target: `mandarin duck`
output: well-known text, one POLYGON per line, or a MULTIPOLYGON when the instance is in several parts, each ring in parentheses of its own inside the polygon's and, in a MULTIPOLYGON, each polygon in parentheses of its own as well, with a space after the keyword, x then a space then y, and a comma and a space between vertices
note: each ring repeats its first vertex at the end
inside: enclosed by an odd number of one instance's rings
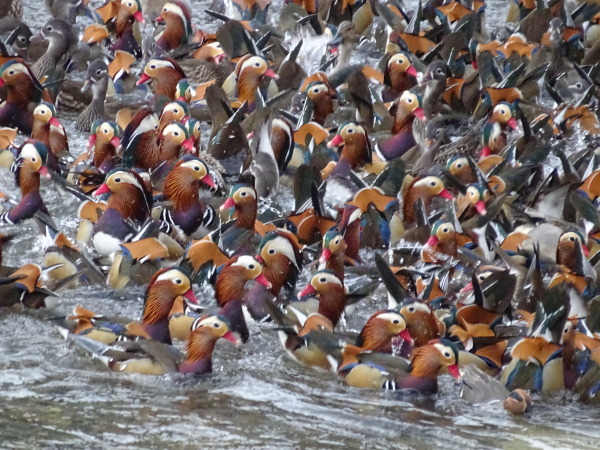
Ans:
POLYGON ((139 85, 156 81, 154 91, 155 95, 159 95, 164 96, 171 100, 177 100, 176 96, 178 83, 183 79, 187 78, 185 73, 178 63, 173 58, 156 58, 150 60, 145 66, 141 75, 137 83, 139 85))
POLYGON ((202 227, 207 227, 212 223, 215 217, 215 213, 212 207, 206 205, 200 200, 199 193, 202 183, 212 189, 216 188, 215 183, 208 171, 206 164, 201 160, 191 155, 186 155, 180 159, 165 177, 163 192, 163 198, 172 204, 161 211, 161 220, 168 235, 175 231, 177 235, 182 233, 186 236, 190 236, 196 232, 202 227))
POLYGON ((400 191, 399 196, 402 195, 402 202, 403 221, 406 226, 412 225, 416 219, 414 204, 420 199, 422 199, 427 215, 431 210, 432 199, 439 197, 448 200, 452 200, 453 196, 447 189, 442 179, 437 176, 427 176, 414 179, 406 189, 405 192, 400 191))
POLYGON ((233 186, 226 201, 221 205, 220 211, 229 211, 229 218, 235 221, 232 227, 220 236, 220 245, 227 251, 231 250, 233 251, 238 250, 239 244, 245 244, 246 247, 255 247, 259 243, 256 237, 257 216, 258 212, 257 199, 257 195, 255 189, 249 185, 240 183, 233 186))
POLYGON ((313 81, 306 86, 306 95, 312 102, 313 107, 312 120, 321 125, 324 125, 329 115, 333 113, 334 109, 334 99, 336 94, 334 90, 330 87, 328 83, 323 81, 313 81))
POLYGON ((0 126, 6 126, 15 127, 25 134, 31 134, 33 122, 32 104, 37 104, 42 101, 52 102, 52 98, 47 90, 43 88, 26 64, 18 60, 9 60, 0 67, 0 88, 6 86, 7 90, 7 95, 4 103, 0 108, 0 126))
POLYGON ((40 194, 40 174, 49 178, 49 174, 48 169, 45 165, 47 160, 48 151, 45 145, 41 142, 29 139, 20 146, 16 159, 11 169, 13 171, 16 185, 20 188, 21 194, 21 201, 13 208, 9 211, 2 213, 0 217, 1 221, 12 225, 33 217, 36 212, 41 212, 49 216, 48 210, 40 194))
POLYGON ((102 361, 111 371, 155 375, 161 375, 172 372, 197 375, 203 375, 212 373, 212 356, 217 340, 223 338, 239 346, 239 339, 231 333, 228 320, 221 316, 210 316, 205 318, 199 318, 193 323, 186 347, 187 354, 183 355, 175 348, 161 342, 144 340, 120 342, 109 345, 99 343, 80 335, 69 335, 68 339, 80 347, 89 352, 102 361))
POLYGON ((418 72, 412 64, 410 54, 406 52, 397 52, 388 56, 384 72, 384 83, 385 87, 382 96, 384 102, 389 102, 394 100, 400 96, 406 91, 410 90, 417 85, 417 78, 418 72))
MULTIPOLYGON (((346 306, 346 290, 341 280, 333 273, 327 270, 319 270, 313 274, 308 284, 298 294, 299 298, 310 296, 315 296, 318 300, 318 313, 329 319, 335 328, 343 314, 346 306)), ((290 306, 294 306, 293 302, 290 306)))
POLYGON ((144 21, 140 0, 118 0, 116 1, 110 1, 100 8, 99 12, 105 23, 114 23, 116 38, 111 47, 114 52, 121 50, 129 53, 133 55, 138 59, 142 57, 142 51, 134 30, 134 24, 137 22, 143 23, 144 21))
MULTIPOLYGON (((268 92, 271 88, 270 79, 278 80, 279 76, 269 67, 267 60, 261 56, 246 55, 238 60, 235 70, 223 84, 223 88, 230 99, 234 100, 234 106, 239 107, 246 101, 250 109, 254 108, 255 100, 255 95, 258 90, 268 92)), ((271 96, 262 94, 264 98, 268 98, 271 96)))
POLYGON ((321 254, 319 258, 319 270, 325 269, 334 273, 343 283, 344 279, 346 256, 346 251, 347 245, 343 236, 335 226, 325 233, 323 237, 321 254))
POLYGON ((108 173, 103 184, 93 194, 97 197, 109 193, 107 208, 93 226, 92 244, 101 255, 107 256, 121 249, 120 244, 132 236, 134 232, 130 225, 129 220, 139 225, 150 217, 152 200, 151 193, 142 177, 133 171, 121 169, 115 169, 108 173))
POLYGON ((481 157, 483 158, 493 154, 498 154, 507 146, 507 137, 506 130, 516 130, 518 126, 513 106, 511 104, 503 102, 495 106, 489 118, 485 124, 483 130, 482 139, 483 147, 481 151, 481 157))
POLYGON ((45 101, 36 106, 33 113, 33 118, 32 139, 43 142, 48 150, 47 167, 56 172, 60 172, 59 161, 69 155, 69 147, 68 140, 65 128, 59 120, 54 105, 45 101))
POLYGON ((337 133, 334 137, 328 144, 329 148, 343 145, 338 161, 329 173, 330 176, 339 176, 344 177, 350 172, 348 171, 357 169, 372 161, 372 153, 371 144, 366 130, 364 126, 358 123, 352 122, 347 122, 340 125, 337 133))
POLYGON ((105 174, 114 169, 118 160, 118 150, 120 146, 121 134, 120 128, 114 121, 109 121, 95 120, 91 127, 91 132, 88 141, 88 151, 92 157, 92 164, 100 174, 105 174))
POLYGON ((86 79, 81 89, 82 93, 92 88, 92 100, 79 115, 75 124, 75 128, 79 131, 85 132, 89 132, 92 126, 95 121, 103 121, 107 120, 104 104, 109 83, 109 78, 108 67, 102 59, 98 59, 89 64, 86 74, 86 79))
POLYGON ((165 25, 164 30, 157 35, 156 40, 156 46, 167 52, 170 52, 188 43, 192 35, 191 14, 184 2, 176 1, 171 1, 164 4, 159 16, 155 19, 155 23, 161 24, 165 25))
POLYGON ((39 81, 50 79, 55 82, 62 78, 71 53, 77 42, 77 37, 71 25, 63 20, 59 19, 50 19, 36 35, 32 36, 31 41, 44 41, 48 42, 47 51, 30 67, 33 74, 39 81))

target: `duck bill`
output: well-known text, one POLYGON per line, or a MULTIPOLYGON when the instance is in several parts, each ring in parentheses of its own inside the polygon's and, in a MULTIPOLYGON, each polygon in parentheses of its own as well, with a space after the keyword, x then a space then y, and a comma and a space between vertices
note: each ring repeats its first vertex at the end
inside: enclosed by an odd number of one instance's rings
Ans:
POLYGON ((491 150, 489 146, 486 146, 482 148, 480 156, 482 157, 480 158, 485 158, 491 155, 491 150))
POLYGON ((272 287, 272 285, 270 281, 261 273, 255 280, 260 284, 261 284, 269 289, 273 288, 272 287))
POLYGON ((443 198, 448 200, 452 200, 453 198, 453 196, 445 187, 438 195, 443 198))
POLYGON ((94 191, 93 196, 95 196, 96 197, 110 192, 110 190, 109 186, 105 183, 104 182, 101 186, 94 191))
POLYGON ((478 213, 483 216, 487 214, 486 205, 483 201, 480 200, 476 202, 475 207, 478 213))
POLYGON ((41 166, 38 170, 38 171, 40 174, 42 176, 47 179, 50 179, 51 177, 51 176, 47 167, 45 166, 41 166))
POLYGON ((468 284, 463 287, 460 291, 462 293, 466 292, 470 292, 473 291, 473 284, 474 283, 470 282, 468 284))
POLYGON ((260 264, 264 266, 265 262, 261 255, 256 255, 255 258, 260 264))
POLYGON ((45 40, 46 39, 45 35, 41 32, 39 32, 34 35, 30 37, 30 42, 34 43, 37 42, 41 42, 45 40))
POLYGON ((315 295, 317 292, 315 288, 310 284, 308 284, 303 290, 298 293, 298 298, 302 298, 308 296, 315 295))
POLYGON ((112 138, 111 138, 109 142, 110 142, 111 146, 112 144, 115 148, 118 147, 119 147, 120 143, 121 142, 120 137, 116 136, 112 138))
POLYGON ((93 83, 89 80, 91 79, 86 79, 81 89, 81 93, 84 93, 89 90, 92 84, 93 83))
POLYGON ((142 73, 139 79, 136 83, 138 86, 143 84, 150 81, 148 80, 151 80, 151 77, 145 73, 142 73))
POLYGON ((414 66, 410 65, 406 71, 406 73, 416 78, 418 75, 418 73, 414 66))
POLYGON ((230 196, 220 208, 221 211, 227 210, 236 207, 235 202, 232 198, 230 196))
POLYGON ((216 189, 217 187, 212 177, 208 174, 201 179, 201 180, 203 183, 213 189, 216 189))
POLYGON ((51 117, 49 121, 49 124, 57 128, 63 128, 63 127, 60 121, 55 117, 51 117))
POLYGON ((187 301, 198 306, 199 302, 192 289, 190 289, 184 293, 183 296, 187 301))
POLYGON ((240 346, 242 342, 241 341, 235 334, 230 331, 228 331, 221 337, 224 339, 232 343, 237 346, 240 346))
POLYGON ((146 22, 145 21, 143 15, 141 11, 136 11, 133 15, 134 19, 139 22, 142 23, 146 22))
POLYGON ((409 343, 411 346, 414 342, 414 341, 407 328, 399 333, 399 335, 404 341, 409 343))
POLYGON ((422 107, 419 107, 415 109, 413 113, 419 120, 423 121, 427 120, 426 119, 425 113, 422 107))
POLYGON ((4 79, 0 78, 0 88, 3 88, 4 87, 6 83, 5 83, 4 79))
POLYGON ((331 250, 327 249, 323 249, 319 259, 319 263, 322 264, 326 263, 330 258, 331 258, 332 254, 331 250))
POLYGON ((438 244, 439 243, 439 239, 438 237, 434 235, 435 236, 430 236, 427 242, 426 241, 426 246, 431 247, 432 247, 438 244))
POLYGON ((454 364, 447 366, 447 369, 450 374, 458 381, 462 380, 461 379, 461 377, 458 366, 457 364, 454 364))
POLYGON ((188 138, 186 138, 182 144, 182 148, 187 151, 191 153, 195 153, 194 142, 195 144, 195 139, 192 137, 188 138))
POLYGON ((268 67, 264 73, 264 75, 270 78, 277 80, 279 79, 279 75, 271 69, 269 68, 268 67))
POLYGON ((334 137, 327 145, 328 148, 333 148, 333 147, 342 145, 344 142, 344 140, 342 136, 338 134, 339 135, 335 135, 334 137))
POLYGON ((581 247, 583 253, 585 257, 588 257, 590 253, 590 251, 586 244, 582 244, 581 247))
POLYGON ((154 22, 157 24, 164 24, 165 22, 164 18, 160 15, 154 19, 154 22))
POLYGON ((507 121, 507 125, 510 129, 515 130, 517 130, 518 126, 518 124, 516 118, 512 117, 507 121))
POLYGON ((92 149, 95 145, 97 139, 97 135, 94 133, 89 136, 87 146, 87 150, 88 150, 92 149))

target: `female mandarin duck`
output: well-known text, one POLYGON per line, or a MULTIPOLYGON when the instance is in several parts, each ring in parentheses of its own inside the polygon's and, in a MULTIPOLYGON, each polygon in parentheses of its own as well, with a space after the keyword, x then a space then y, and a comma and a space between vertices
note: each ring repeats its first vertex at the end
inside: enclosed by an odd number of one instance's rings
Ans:
POLYGON ((489 118, 484 126, 482 138, 483 147, 481 151, 481 158, 486 157, 492 154, 498 154, 507 146, 507 139, 506 129, 515 130, 518 128, 516 113, 512 105, 506 102, 502 102, 495 106, 489 118))
POLYGON ((85 132, 89 132, 92 125, 95 121, 100 120, 105 121, 106 117, 104 104, 109 84, 109 77, 108 66, 101 58, 92 62, 88 67, 84 84, 81 89, 84 92, 91 88, 92 90, 92 100, 79 115, 75 124, 77 130, 85 132))
POLYGON ((182 2, 176 1, 172 1, 165 4, 161 11, 160 16, 155 19, 155 22, 160 24, 165 23, 165 28, 156 38, 156 46, 167 52, 169 52, 183 45, 187 44, 192 35, 191 15, 186 5, 182 2))
POLYGON ((45 164, 48 152, 45 145, 41 142, 32 140, 25 140, 21 146, 17 157, 11 169, 14 173, 16 185, 20 188, 21 194, 21 201, 13 208, 10 211, 2 213, 0 217, 1 221, 12 225, 34 216, 38 210, 45 214, 49 214, 45 204, 40 194, 40 174, 49 178, 49 173, 45 164))
POLYGON ((6 86, 7 90, 6 100, 0 109, 0 126, 6 126, 15 127, 25 134, 31 134, 33 122, 32 104, 37 104, 43 100, 49 102, 53 101, 47 90, 42 87, 26 64, 18 60, 9 60, 0 67, 0 88, 6 86))
POLYGON ((176 61, 171 58, 156 58, 148 61, 137 83, 139 85, 149 82, 156 81, 155 88, 155 95, 161 95, 166 97, 171 100, 177 100, 177 87, 180 80, 186 78, 186 74, 176 61))
POLYGON ((56 109, 53 104, 46 102, 42 102, 34 109, 33 118, 32 139, 45 143, 48 153, 47 168, 60 173, 59 162, 59 158, 68 155, 69 149, 68 141, 65 129, 57 117, 56 109))
POLYGON ((31 42, 40 41, 47 41, 48 45, 45 52, 31 67, 31 71, 38 80, 43 81, 47 79, 61 78, 65 75, 63 67, 77 44, 77 36, 70 24, 60 19, 50 19, 42 28, 39 32, 31 38, 31 42))
POLYGON ((164 182, 163 193, 164 199, 171 202, 172 206, 161 213, 161 219, 169 228, 173 227, 179 232, 189 236, 193 234, 201 227, 210 225, 214 219, 216 213, 199 199, 199 191, 201 183, 213 189, 217 188, 208 171, 206 164, 201 160, 190 155, 185 155, 167 175, 164 182))
POLYGON ((91 133, 88 140, 88 150, 92 156, 92 164, 101 174, 105 174, 114 169, 117 161, 118 150, 120 146, 121 134, 120 128, 114 121, 100 121, 93 122, 91 129, 91 133))
POLYGON ((384 76, 384 83, 385 87, 382 96, 384 102, 389 102, 394 100, 398 97, 402 95, 402 93, 411 89, 417 85, 417 77, 418 73, 413 65, 409 54, 405 52, 398 52, 390 56, 385 67, 384 76))
MULTIPOLYGON (((280 77, 270 68, 266 59, 261 56, 246 55, 238 61, 235 70, 232 75, 235 79, 236 83, 234 92, 229 79, 224 83, 223 88, 230 98, 236 98, 235 106, 239 106, 245 102, 247 102, 251 110, 255 102, 255 95, 258 90, 263 90, 263 80, 273 79, 276 80, 280 77)), ((269 85, 265 86, 268 90, 269 85)))
POLYGON ((316 295, 319 302, 318 309, 318 313, 329 319, 335 328, 344 311, 346 304, 346 290, 341 280, 333 273, 327 270, 320 270, 314 273, 309 283, 297 296, 302 297, 316 295))
POLYGON ((144 340, 120 342, 110 345, 91 344, 83 337, 72 335, 71 340, 84 349, 93 353, 110 369, 117 372, 139 373, 151 375, 162 375, 172 372, 199 375, 212 374, 212 356, 217 340, 223 338, 238 345, 240 340, 231 333, 228 320, 221 316, 211 316, 204 318, 199 318, 193 323, 186 349, 188 355, 183 355, 176 349, 167 344, 159 342, 144 340))
POLYGON ((347 122, 340 125, 337 133, 334 137, 327 145, 330 149, 343 144, 339 160, 329 174, 334 176, 337 175, 343 176, 347 175, 349 171, 359 168, 372 161, 372 154, 371 145, 365 128, 360 124, 353 122, 347 122))
POLYGON ((136 172, 120 169, 116 169, 108 174, 103 184, 94 192, 94 197, 110 193, 108 200, 108 207, 94 225, 93 245, 101 255, 107 256, 119 250, 122 242, 132 235, 133 231, 128 223, 130 219, 139 225, 150 217, 152 200, 151 192, 142 178, 136 172))

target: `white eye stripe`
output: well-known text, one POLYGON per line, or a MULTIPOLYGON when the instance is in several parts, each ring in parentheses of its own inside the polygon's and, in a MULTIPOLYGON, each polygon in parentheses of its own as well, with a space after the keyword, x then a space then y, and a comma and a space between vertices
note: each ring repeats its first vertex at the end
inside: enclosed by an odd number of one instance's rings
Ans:
MULTIPOLYGON (((176 269, 172 269, 158 276, 156 281, 167 281, 176 282, 176 280, 183 280, 187 279, 187 276, 181 272, 182 271, 176 269)), ((181 283, 176 283, 179 284, 183 284, 181 283)))
POLYGON ((262 269, 262 265, 255 259, 251 256, 247 255, 243 255, 239 257, 237 261, 232 264, 232 266, 243 267, 244 267, 250 270, 255 270, 258 266, 258 268, 262 269))
POLYGON ((317 281, 321 282, 322 283, 331 283, 336 284, 340 286, 342 286, 342 284, 340 280, 335 275, 327 273, 319 273, 314 275, 311 281, 311 285, 312 284, 317 281), (321 281, 323 279, 326 281, 321 281))

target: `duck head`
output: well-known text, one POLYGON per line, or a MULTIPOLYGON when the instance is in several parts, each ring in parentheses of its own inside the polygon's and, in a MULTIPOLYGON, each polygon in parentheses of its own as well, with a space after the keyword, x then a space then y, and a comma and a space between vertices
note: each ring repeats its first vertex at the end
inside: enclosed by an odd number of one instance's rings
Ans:
POLYGON ((151 192, 140 175, 133 171, 122 169, 116 169, 108 173, 103 184, 94 192, 94 196, 98 196, 109 193, 108 207, 118 210, 124 218, 133 218, 140 221, 145 220, 150 214, 150 210, 152 202, 151 192))
POLYGON ((474 207, 481 216, 487 214, 486 204, 491 197, 489 190, 485 187, 478 184, 472 184, 467 188, 466 197, 470 205, 474 207))
POLYGON ((121 0, 118 10, 117 17, 117 36, 120 35, 119 31, 120 25, 123 27, 127 24, 131 25, 135 21, 142 23, 146 22, 142 13, 142 6, 140 0, 121 0))
POLYGON ((308 296, 317 296, 319 300, 319 305, 318 312, 330 320, 334 326, 337 324, 344 310, 346 303, 346 291, 341 280, 332 272, 328 270, 318 270, 312 277, 308 285, 303 290, 299 292, 298 297, 300 298, 308 296))
POLYGON ((183 101, 178 100, 167 103, 162 110, 160 115, 159 126, 158 130, 163 130, 167 125, 173 122, 184 122, 189 115, 189 109, 188 105, 183 101))
POLYGON ((38 33, 31 37, 31 42, 47 41, 48 45, 47 54, 51 54, 59 58, 72 46, 76 44, 77 40, 77 37, 71 25, 63 20, 54 18, 47 21, 38 33))
POLYGON ((576 230, 571 230, 564 232, 560 235, 556 253, 556 260, 558 264, 566 266, 572 271, 577 271, 577 267, 579 266, 578 247, 581 249, 581 253, 583 257, 587 257, 590 252, 586 244, 587 240, 583 234, 576 230))
POLYGON ((432 228, 430 236, 425 246, 433 247, 441 242, 443 243, 454 239, 455 229, 452 223, 443 220, 439 220, 434 223, 432 228))
POLYGON ((9 17, 3 17, 0 21, 0 35, 5 35, 8 39, 9 35, 12 42, 12 44, 5 40, 5 45, 13 51, 15 56, 25 57, 29 46, 32 33, 29 27, 19 20, 9 17))
POLYGON ((421 95, 410 91, 404 91, 399 100, 398 107, 407 114, 411 113, 415 115, 419 120, 426 120, 425 112, 423 108, 423 100, 421 95))
POLYGON ((272 290, 275 295, 279 293, 284 284, 289 284, 292 288, 295 284, 297 276, 300 271, 302 262, 302 257, 299 248, 295 243, 285 232, 271 231, 264 236, 259 247, 259 253, 256 259, 263 264, 263 273, 272 285, 272 290))
POLYGON ((89 64, 86 74, 86 79, 81 89, 82 92, 85 92, 92 88, 94 92, 98 89, 94 87, 99 85, 101 81, 108 80, 108 65, 101 59, 97 59, 89 64))
POLYGON ((211 188, 216 189, 214 181, 208 172, 208 168, 204 162, 198 158, 186 155, 180 159, 172 170, 166 175, 164 186, 164 194, 178 205, 184 208, 189 207, 193 207, 194 203, 198 201, 198 191, 201 183, 211 188))
POLYGON ((254 103, 255 91, 259 88, 264 77, 275 79, 280 77, 270 68, 266 59, 260 56, 247 55, 239 60, 236 66, 235 71, 237 82, 238 98, 238 102, 248 101, 250 103, 254 103))
POLYGON ((103 146, 109 144, 116 148, 120 145, 121 131, 119 126, 113 121, 109 121, 96 120, 92 124, 88 141, 88 151, 96 146, 103 146))
POLYGON ((13 164, 13 168, 15 175, 16 184, 21 188, 22 195, 26 195, 31 189, 39 188, 39 176, 42 175, 46 178, 51 178, 48 169, 45 165, 48 155, 48 150, 45 143, 31 139, 27 139, 21 146, 18 156, 13 164))
POLYGON ((415 68, 411 63, 411 59, 408 53, 402 52, 397 52, 390 57, 386 66, 386 71, 389 75, 390 79, 392 80, 400 74, 405 73, 412 76, 416 78, 418 74, 417 70, 415 68))
POLYGON ((406 321, 403 316, 394 310, 383 310, 375 313, 369 318, 360 333, 357 339, 357 345, 366 350, 377 352, 392 353, 395 338, 400 338, 412 346, 413 340, 408 331, 406 321))
POLYGON ((475 181, 476 177, 472 170, 470 166, 467 158, 463 156, 454 156, 449 159, 446 165, 446 169, 448 170, 451 175, 458 179, 461 183, 465 185, 475 181))
POLYGON ((54 105, 48 102, 42 102, 36 106, 33 113, 34 121, 34 129, 36 125, 36 121, 39 124, 46 124, 64 131, 64 127, 63 126, 57 117, 56 109, 54 105))
POLYGON ((331 148, 342 145, 365 145, 368 140, 366 129, 362 125, 355 122, 345 122, 339 126, 338 132, 334 137, 327 145, 327 147, 331 148))
POLYGON ((403 304, 399 311, 406 320, 409 332, 414 341, 415 346, 419 347, 424 345, 440 336, 440 324, 433 310, 426 304, 413 299, 408 301, 403 304))
POLYGON ((234 300, 241 300, 243 296, 246 283, 249 281, 254 280, 268 288, 271 288, 271 284, 262 273, 264 267, 256 259, 248 255, 240 255, 234 257, 224 266, 219 275, 215 284, 215 288, 217 303, 222 306, 234 300))
POLYGON ((156 89, 155 94, 164 95, 175 101, 175 95, 178 82, 182 79, 186 77, 185 73, 173 58, 156 58, 150 60, 145 66, 141 75, 137 83, 137 86, 156 79, 156 89))
POLYGON ((341 257, 343 261, 347 245, 342 235, 336 227, 334 227, 326 232, 323 238, 322 245, 322 251, 319 260, 319 264, 326 264, 334 257, 341 257))
POLYGON ((242 228, 253 229, 255 225, 257 214, 257 196, 254 188, 245 184, 235 184, 232 188, 228 197, 224 204, 220 208, 221 211, 233 209, 233 218, 237 220, 237 225, 242 228))
POLYGON ((187 43, 192 34, 191 17, 190 12, 184 2, 175 1, 165 3, 160 14, 155 20, 156 23, 165 23, 165 30, 157 36, 156 45, 166 51, 170 51, 175 49, 181 45, 187 43))
POLYGON ((411 363, 411 376, 436 378, 440 370, 445 367, 448 371, 456 380, 460 380, 461 378, 458 366, 458 349, 454 343, 446 339, 441 339, 433 341, 426 345, 415 350, 411 363))
POLYGON ((506 126, 512 130, 516 130, 518 127, 517 117, 517 113, 514 105, 510 103, 506 102, 499 102, 493 109, 490 117, 490 121, 499 123, 506 126))

